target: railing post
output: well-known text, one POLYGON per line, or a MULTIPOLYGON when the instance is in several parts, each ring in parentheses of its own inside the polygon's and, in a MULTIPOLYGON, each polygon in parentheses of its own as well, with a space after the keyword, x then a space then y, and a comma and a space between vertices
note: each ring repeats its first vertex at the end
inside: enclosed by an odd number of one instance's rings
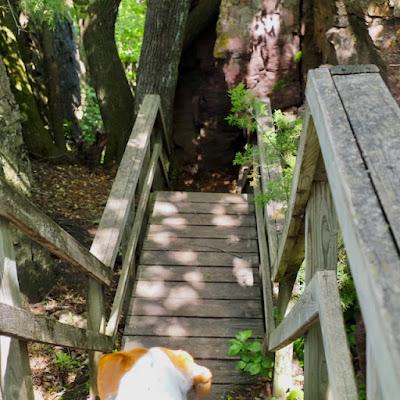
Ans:
MULTIPOLYGON (((3 400, 33 400, 34 396, 26 342, 20 341, 16 339, 4 336, 0 336, 0 398, 3 400)), ((10 229, 8 223, 0 218, 0 302, 10 305, 22 308, 23 302, 19 287, 15 257, 10 229)))
MULTIPOLYGON (((306 264, 305 273, 305 280, 307 285, 310 282, 313 276, 317 271, 326 270, 336 270, 337 266, 337 236, 338 226, 329 186, 327 182, 314 182, 306 210, 305 223, 305 260, 306 264)), ((304 388, 305 400, 325 400, 329 398, 328 375, 321 331, 319 323, 311 327, 305 336, 304 353, 304 388)))

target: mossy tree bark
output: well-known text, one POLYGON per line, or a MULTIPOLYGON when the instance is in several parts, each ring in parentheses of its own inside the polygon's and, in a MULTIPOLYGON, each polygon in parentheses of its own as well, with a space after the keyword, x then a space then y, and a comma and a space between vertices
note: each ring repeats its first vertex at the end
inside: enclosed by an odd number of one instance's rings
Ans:
POLYGON ((167 129, 171 130, 174 98, 178 75, 178 68, 181 56, 189 10, 191 2, 190 0, 148 0, 143 45, 139 63, 138 82, 136 91, 135 108, 137 112, 145 94, 160 94, 162 105, 166 121, 167 129))
POLYGON ((134 99, 121 62, 119 58, 114 36, 116 19, 120 0, 98 0, 88 5, 87 16, 83 22, 82 37, 91 82, 96 92, 107 137, 107 143, 105 159, 105 163, 115 160, 119 161, 122 156, 133 125, 134 117, 134 99))
POLYGON ((24 62, 21 57, 16 37, 16 27, 7 1, 0 0, 0 52, 10 80, 12 90, 21 112, 22 120, 23 139, 30 153, 36 157, 51 158, 55 158, 65 153, 65 148, 57 148, 49 130, 45 128, 45 125, 38 108, 28 77, 24 62))

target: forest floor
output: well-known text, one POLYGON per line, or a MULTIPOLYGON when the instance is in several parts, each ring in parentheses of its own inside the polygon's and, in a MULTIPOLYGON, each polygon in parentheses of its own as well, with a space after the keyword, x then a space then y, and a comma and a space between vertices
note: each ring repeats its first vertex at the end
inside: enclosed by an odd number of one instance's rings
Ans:
MULTIPOLYGON (((117 167, 106 168, 100 167, 93 168, 80 165, 57 165, 33 161, 32 166, 34 181, 32 196, 33 202, 87 248, 90 248, 94 236, 110 191, 117 167)), ((35 393, 35 400, 54 400, 58 399, 73 400, 81 400, 86 399, 88 374, 87 361, 87 354, 82 351, 71 351, 57 347, 34 343, 29 345, 29 350, 35 393)), ((87 279, 85 275, 70 265, 58 262, 57 281, 54 286, 43 301, 30 305, 32 312, 48 315, 66 323, 72 324, 79 327, 86 327, 86 301, 87 279)), ((113 296, 111 292, 107 295, 109 307, 113 296)))
MULTIPOLYGON (((32 165, 34 180, 32 201, 86 247, 90 247, 108 197, 117 168, 89 167, 78 165, 57 165, 34 161, 32 165)), ((83 400, 87 399, 88 383, 88 362, 87 353, 42 344, 32 343, 28 345, 35 392, 35 400, 83 400)), ((57 262, 57 281, 43 301, 29 305, 32 312, 47 315, 78 327, 86 328, 86 301, 87 279, 83 273, 65 263, 57 262)), ((199 180, 187 175, 180 177, 174 185, 176 189, 198 191, 234 192, 236 183, 234 174, 231 170, 206 174, 199 180)), ((239 393, 233 393, 227 396, 227 400, 267 399, 268 385, 262 383, 239 393)), ((106 295, 107 306, 111 307, 115 286, 106 295)), ((115 284, 118 280, 116 275, 114 280, 115 284)))

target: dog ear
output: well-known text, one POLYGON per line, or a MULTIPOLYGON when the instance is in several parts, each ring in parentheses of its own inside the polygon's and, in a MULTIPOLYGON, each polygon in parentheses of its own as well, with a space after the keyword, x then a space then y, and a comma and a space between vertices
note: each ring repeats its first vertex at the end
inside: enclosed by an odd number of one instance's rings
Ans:
POLYGON ((140 357, 147 352, 147 349, 141 348, 136 348, 127 352, 117 352, 105 355, 100 358, 98 365, 97 384, 100 400, 110 400, 114 399, 118 392, 119 385, 122 377, 132 366, 136 361, 140 357))

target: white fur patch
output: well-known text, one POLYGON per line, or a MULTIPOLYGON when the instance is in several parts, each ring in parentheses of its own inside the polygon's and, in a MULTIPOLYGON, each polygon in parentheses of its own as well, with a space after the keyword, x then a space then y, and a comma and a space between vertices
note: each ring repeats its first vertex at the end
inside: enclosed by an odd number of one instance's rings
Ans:
POLYGON ((146 354, 142 356, 122 378, 120 382, 118 394, 114 400, 187 400, 187 394, 192 387, 193 383, 191 379, 187 377, 175 366, 167 355, 161 350, 157 348, 151 348, 146 354))

